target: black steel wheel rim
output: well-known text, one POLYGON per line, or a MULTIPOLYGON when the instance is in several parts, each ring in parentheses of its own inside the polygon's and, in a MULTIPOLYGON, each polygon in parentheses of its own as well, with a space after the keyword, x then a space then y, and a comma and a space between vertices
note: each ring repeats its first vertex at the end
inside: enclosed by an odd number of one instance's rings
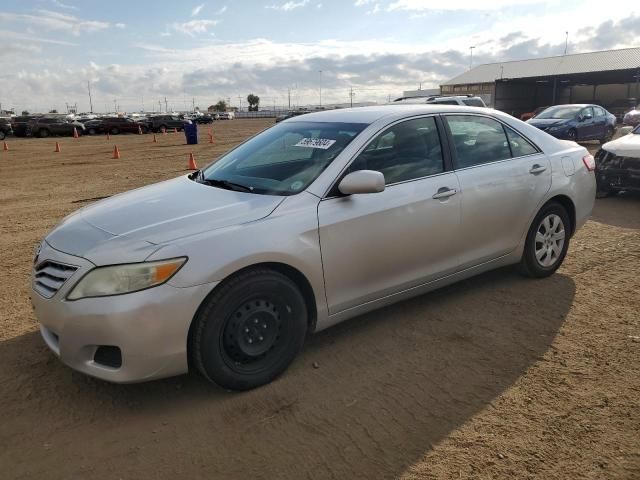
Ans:
POLYGON ((276 361, 285 342, 283 337, 286 330, 287 317, 291 309, 272 298, 256 297, 244 301, 238 305, 227 318, 221 337, 221 352, 226 363, 232 370, 244 373, 249 373, 261 370, 276 361))

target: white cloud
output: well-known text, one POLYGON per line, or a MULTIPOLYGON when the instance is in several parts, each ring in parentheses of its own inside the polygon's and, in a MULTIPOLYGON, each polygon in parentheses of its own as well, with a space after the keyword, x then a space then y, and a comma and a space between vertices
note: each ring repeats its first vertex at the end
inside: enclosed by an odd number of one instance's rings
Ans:
POLYGON ((225 13, 227 11, 228 7, 226 5, 222 7, 217 11, 214 13, 217 15, 221 15, 225 13))
MULTIPOLYGON (((487 2, 481 2, 477 0, 452 0, 448 1, 432 0, 395 0, 388 6, 387 10, 391 11, 396 10, 414 11, 435 10, 493 10, 525 4, 538 3, 531 0, 494 0, 487 2)), ((357 0, 355 5, 370 3, 372 0, 357 0)))
POLYGON ((126 28, 126 24, 122 23, 118 23, 114 24, 115 27, 120 29, 124 29, 126 28))
POLYGON ((192 20, 187 22, 179 23, 174 23, 170 25, 170 28, 176 31, 193 37, 195 34, 199 34, 206 33, 209 28, 214 26, 218 24, 218 21, 214 20, 206 20, 203 19, 199 20, 192 20))
POLYGON ((284 11, 289 11, 306 6, 310 0, 305 0, 295 1, 291 0, 283 4, 277 5, 270 5, 265 7, 265 8, 284 11))
POLYGON ((43 10, 38 14, 23 14, 0 12, 0 20, 5 20, 9 22, 23 22, 33 26, 48 30, 64 31, 77 36, 83 33, 89 33, 101 30, 106 29, 111 25, 107 22, 81 19, 75 16, 44 10, 43 10))
POLYGON ((25 42, 40 43, 56 45, 69 46, 78 46, 78 44, 66 41, 50 39, 45 38, 38 35, 33 35, 17 32, 4 30, 0 30, 0 39, 5 38, 11 40, 15 40, 25 42))
POLYGON ((76 8, 75 6, 66 4, 58 0, 51 0, 54 5, 61 8, 68 9, 77 10, 77 6, 76 8))
POLYGON ((357 7, 363 6, 373 3, 374 0, 356 0, 354 5, 357 7))
POLYGON ((191 16, 194 17, 198 15, 204 7, 205 5, 206 4, 201 4, 192 9, 191 16))

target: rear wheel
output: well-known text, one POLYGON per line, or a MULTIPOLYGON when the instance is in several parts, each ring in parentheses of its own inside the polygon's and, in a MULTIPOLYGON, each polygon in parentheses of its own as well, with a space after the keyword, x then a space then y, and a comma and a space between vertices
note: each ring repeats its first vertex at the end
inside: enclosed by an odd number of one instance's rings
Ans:
POLYGON ((111 129, 111 134, 112 134, 116 135, 120 133, 120 132, 119 128, 115 127, 111 129))
POLYGON ((529 277, 543 278, 551 275, 559 268, 565 257, 569 246, 570 228, 570 219, 565 209, 560 203, 550 202, 543 207, 533 221, 528 233, 522 258, 519 265, 520 271, 529 277))
POLYGON ((298 288, 288 277, 269 269, 258 269, 240 273, 227 281, 205 301, 195 319, 190 340, 191 361, 207 379, 225 388, 236 390, 247 390, 268 383, 284 372, 302 348, 307 330, 307 311, 304 299, 298 288))
POLYGON ((567 133, 567 139, 573 141, 577 141, 577 133, 576 129, 570 129, 567 133))
POLYGON ((97 133, 95 128, 89 128, 88 130, 88 134, 91 135, 95 135, 97 133))
POLYGON ((6 135, 4 131, 0 130, 0 140, 4 140, 6 137, 6 135))
POLYGON ((49 136, 49 131, 46 129, 40 129, 38 133, 38 136, 41 138, 45 138, 49 136))
POLYGON ((614 135, 614 129, 610 127, 608 127, 605 132, 605 136, 603 138, 599 140, 600 142, 600 144, 604 144, 612 140, 612 139, 614 135))

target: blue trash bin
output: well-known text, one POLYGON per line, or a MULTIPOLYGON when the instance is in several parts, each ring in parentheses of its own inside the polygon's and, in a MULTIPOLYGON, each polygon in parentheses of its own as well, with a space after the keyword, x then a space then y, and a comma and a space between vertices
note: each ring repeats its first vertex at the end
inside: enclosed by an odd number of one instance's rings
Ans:
POLYGON ((198 137, 197 124, 194 122, 190 123, 184 123, 184 131, 186 139, 186 144, 191 145, 198 144, 198 137))

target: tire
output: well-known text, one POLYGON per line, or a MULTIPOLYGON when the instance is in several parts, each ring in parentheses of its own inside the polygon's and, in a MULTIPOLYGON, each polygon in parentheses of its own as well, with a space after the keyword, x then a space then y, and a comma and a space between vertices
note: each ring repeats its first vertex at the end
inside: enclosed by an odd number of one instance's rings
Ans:
POLYGON ((119 128, 115 127, 111 129, 111 134, 116 135, 118 135, 120 132, 119 128))
POLYGON ((604 144, 608 142, 613 138, 614 134, 614 129, 610 127, 609 126, 606 130, 605 135, 602 139, 599 140, 600 144, 604 144))
POLYGON ((574 142, 577 141, 577 130, 575 129, 570 129, 567 133, 567 140, 574 141, 574 142))
POLYGON ((38 132, 38 136, 41 138, 47 138, 49 135, 49 131, 46 129, 40 129, 38 132))
POLYGON ((6 137, 6 136, 5 132, 0 130, 0 141, 5 139, 6 137))
POLYGON ((87 132, 90 135, 95 135, 97 132, 95 128, 89 128, 87 132))
POLYGON ((189 349, 191 364, 197 367, 201 374, 210 381, 230 390, 248 390, 268 383, 283 373, 301 350, 307 332, 308 316, 305 301, 297 286, 286 276, 268 269, 254 269, 236 275, 225 282, 206 299, 196 315, 190 337, 189 349))
POLYGON ((523 255, 519 265, 520 272, 529 277, 542 278, 552 275, 562 264, 569 246, 571 221, 566 210, 561 204, 552 201, 543 206, 534 219, 527 234, 523 255), (560 224, 555 223, 557 220, 560 224))

